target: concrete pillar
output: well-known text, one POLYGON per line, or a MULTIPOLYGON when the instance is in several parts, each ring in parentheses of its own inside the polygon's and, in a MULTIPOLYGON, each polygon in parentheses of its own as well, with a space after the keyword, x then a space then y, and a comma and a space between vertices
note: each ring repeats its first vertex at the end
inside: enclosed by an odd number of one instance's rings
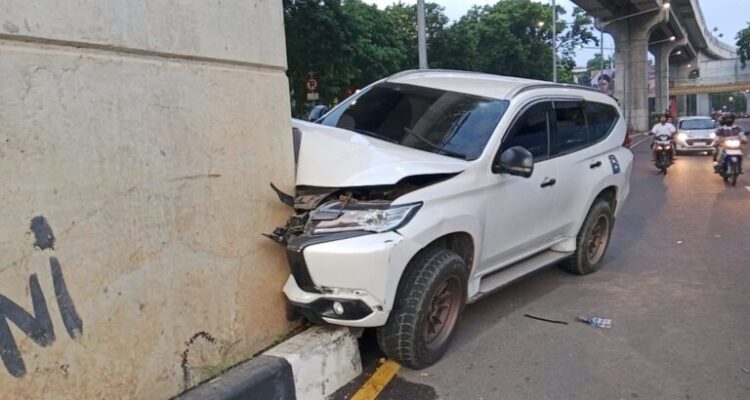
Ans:
POLYGON ((697 115, 702 116, 706 116, 710 114, 711 110, 710 98, 709 94, 696 94, 696 100, 697 104, 696 111, 697 115))
POLYGON ((653 13, 631 18, 605 25, 604 29, 612 35, 615 41, 615 95, 620 101, 623 106, 629 129, 646 132, 649 128, 648 91, 648 70, 647 45, 650 34, 657 25, 667 20, 669 14, 662 10, 653 13))
POLYGON ((686 116, 687 114, 687 96, 683 95, 681 95, 676 97, 677 111, 677 115, 680 116, 686 116))
POLYGON ((745 111, 748 116, 750 116, 750 92, 745 92, 744 94, 746 98, 746 111, 745 111))
POLYGON ((669 106, 670 60, 670 56, 674 50, 689 43, 686 37, 673 42, 667 42, 651 46, 650 49, 655 58, 655 73, 656 77, 655 84, 655 110, 660 113, 669 108, 669 106))
POLYGON ((285 222, 291 212, 268 187, 274 181, 285 191, 293 192, 293 155, 282 5, 280 1, 44 0, 1 0, 0 7, 0 169, 4 173, 0 187, 0 389, 1 399, 168 399, 264 349, 289 332, 282 288, 290 273, 283 249, 260 235, 285 222))

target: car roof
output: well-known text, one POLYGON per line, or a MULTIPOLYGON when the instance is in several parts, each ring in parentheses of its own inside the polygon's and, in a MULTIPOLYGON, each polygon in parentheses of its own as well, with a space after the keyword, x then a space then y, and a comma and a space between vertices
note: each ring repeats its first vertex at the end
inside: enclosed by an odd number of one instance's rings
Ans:
POLYGON ((584 86, 560 84, 544 81, 513 77, 494 75, 485 73, 451 70, 410 70, 393 75, 385 80, 391 82, 433 88, 455 92, 471 94, 484 97, 503 99, 509 99, 524 89, 537 88, 555 88, 579 90, 592 92, 609 97, 597 89, 584 86))

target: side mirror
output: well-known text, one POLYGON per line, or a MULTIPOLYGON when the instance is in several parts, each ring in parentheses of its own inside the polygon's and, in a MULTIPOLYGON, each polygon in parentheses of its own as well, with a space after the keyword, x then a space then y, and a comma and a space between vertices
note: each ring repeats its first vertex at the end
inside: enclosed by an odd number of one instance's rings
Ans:
POLYGON ((492 168, 493 173, 505 173, 516 176, 528 178, 533 174, 534 166, 533 156, 529 151, 524 148, 519 146, 515 146, 505 150, 495 162, 492 168))

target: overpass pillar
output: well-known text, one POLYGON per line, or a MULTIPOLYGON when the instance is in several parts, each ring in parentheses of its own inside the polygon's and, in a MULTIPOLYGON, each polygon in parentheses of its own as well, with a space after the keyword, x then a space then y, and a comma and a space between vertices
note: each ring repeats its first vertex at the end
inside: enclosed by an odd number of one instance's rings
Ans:
POLYGON ((662 10, 651 14, 634 17, 604 25, 604 29, 613 36, 615 43, 615 94, 624 110, 629 129, 645 132, 649 129, 648 90, 648 72, 647 45, 650 34, 654 27, 668 19, 668 14, 662 10))
POLYGON ((668 42, 652 46, 650 49, 655 58, 655 110, 660 113, 669 108, 669 83, 670 79, 669 70, 669 59, 672 52, 677 48, 686 45, 688 42, 687 38, 683 38, 673 42, 668 42))
POLYGON ((703 93, 696 95, 696 114, 700 116, 705 116, 709 115, 711 111, 711 107, 709 94, 703 93))

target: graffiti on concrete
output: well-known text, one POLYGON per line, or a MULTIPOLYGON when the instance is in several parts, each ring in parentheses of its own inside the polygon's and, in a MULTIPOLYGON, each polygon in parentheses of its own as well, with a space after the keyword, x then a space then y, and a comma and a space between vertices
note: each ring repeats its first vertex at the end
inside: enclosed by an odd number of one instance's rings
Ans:
POLYGON ((35 237, 35 247, 41 250, 52 249, 54 250, 55 238, 52 230, 48 222, 44 216, 37 216, 32 219, 30 228, 35 237))
MULTIPOLYGON (((0 293, 0 358, 8 372, 15 377, 20 378, 26 375, 26 367, 16 341, 10 329, 9 321, 15 324, 23 333, 40 346, 49 347, 56 339, 54 328, 45 297, 36 274, 30 274, 28 288, 31 298, 33 315, 4 295, 0 293)), ((70 338, 77 339, 83 332, 83 322, 78 314, 65 282, 61 265, 56 257, 50 257, 49 261, 55 296, 65 328, 70 338)), ((54 236, 50 227, 44 217, 35 217, 32 221, 31 228, 36 237, 36 247, 42 250, 54 247, 54 236)))
POLYGON ((183 373, 183 390, 190 388, 192 382, 190 370, 189 354, 191 347, 197 339, 202 339, 209 343, 216 343, 216 338, 209 333, 204 331, 200 331, 191 336, 189 340, 185 343, 186 347, 181 356, 181 366, 183 373))

